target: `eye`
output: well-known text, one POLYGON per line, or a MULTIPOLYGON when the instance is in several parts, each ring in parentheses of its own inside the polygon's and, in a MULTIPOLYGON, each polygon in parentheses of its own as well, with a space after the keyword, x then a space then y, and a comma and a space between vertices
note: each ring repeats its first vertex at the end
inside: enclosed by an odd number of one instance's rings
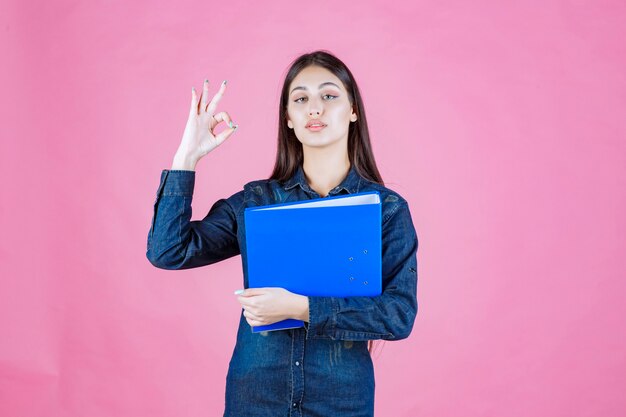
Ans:
MULTIPOLYGON (((333 100, 338 97, 339 96, 337 96, 330 94, 326 94, 322 96, 323 98, 326 97, 332 97, 328 100, 333 100)), ((294 102, 299 103, 301 103, 301 100, 306 99, 306 97, 301 97, 299 98, 294 100, 294 102)))

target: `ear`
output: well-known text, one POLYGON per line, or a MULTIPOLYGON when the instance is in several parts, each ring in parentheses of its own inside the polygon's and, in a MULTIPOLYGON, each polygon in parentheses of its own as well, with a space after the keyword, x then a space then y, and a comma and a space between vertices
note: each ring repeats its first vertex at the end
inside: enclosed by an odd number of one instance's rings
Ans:
POLYGON ((293 124, 289 118, 287 116, 287 124, 290 129, 293 129, 293 124))
POLYGON ((357 116, 355 112, 354 113, 354 108, 353 106, 351 114, 350 119, 351 122, 355 122, 357 120, 357 116))

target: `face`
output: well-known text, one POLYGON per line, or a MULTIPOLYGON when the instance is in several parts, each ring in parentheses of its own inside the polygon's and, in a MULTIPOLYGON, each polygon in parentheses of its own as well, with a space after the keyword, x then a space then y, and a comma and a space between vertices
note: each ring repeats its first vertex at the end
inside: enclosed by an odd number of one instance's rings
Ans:
POLYGON ((344 142, 347 147, 348 132, 350 123, 356 121, 357 116, 353 111, 348 94, 342 82, 331 72, 323 67, 315 66, 309 66, 304 69, 294 78, 289 87, 289 91, 287 111, 288 127, 294 130, 295 135, 304 147, 325 147, 344 142), (322 127, 307 127, 307 123, 316 119, 325 126, 322 127))

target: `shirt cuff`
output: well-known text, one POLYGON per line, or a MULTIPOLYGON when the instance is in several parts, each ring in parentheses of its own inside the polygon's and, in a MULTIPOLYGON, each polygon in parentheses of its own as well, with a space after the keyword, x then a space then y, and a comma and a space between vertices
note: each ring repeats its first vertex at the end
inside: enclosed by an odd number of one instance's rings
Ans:
POLYGON ((306 338, 327 338, 334 339, 335 335, 336 321, 338 306, 333 297, 308 296, 309 302, 309 319, 306 338))
POLYGON ((160 182, 162 187, 162 195, 167 196, 185 196, 189 197, 193 196, 193 192, 195 183, 195 171, 187 170, 172 170, 164 169, 161 174, 161 178, 160 182))

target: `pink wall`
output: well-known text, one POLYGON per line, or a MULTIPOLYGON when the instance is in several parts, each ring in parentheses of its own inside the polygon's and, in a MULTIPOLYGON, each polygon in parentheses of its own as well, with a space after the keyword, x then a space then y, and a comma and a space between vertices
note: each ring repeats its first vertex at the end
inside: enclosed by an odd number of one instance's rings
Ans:
POLYGON ((230 141, 198 164, 193 219, 201 219, 216 199, 234 193, 247 181, 268 176, 274 158, 279 85, 289 62, 299 54, 319 48, 332 50, 351 67, 363 92, 377 159, 386 183, 409 199, 419 238, 419 313, 412 336, 405 341, 384 343, 375 354, 377 385, 376 407, 378 416, 613 416, 626 414, 625 272, 626 200, 626 4, 622 1, 554 1, 508 2, 479 0, 347 3, 243 2, 141 2, 109 1, 5 2, 0 6, 2 73, 0 173, 2 180, 0 215, 0 416, 221 416, 226 372, 235 339, 240 307, 231 293, 242 285, 239 257, 197 270, 165 271, 152 267, 145 257, 145 243, 161 169, 170 167, 187 118, 190 89, 208 77, 213 86, 228 78, 228 90, 220 105, 241 126, 230 141))

